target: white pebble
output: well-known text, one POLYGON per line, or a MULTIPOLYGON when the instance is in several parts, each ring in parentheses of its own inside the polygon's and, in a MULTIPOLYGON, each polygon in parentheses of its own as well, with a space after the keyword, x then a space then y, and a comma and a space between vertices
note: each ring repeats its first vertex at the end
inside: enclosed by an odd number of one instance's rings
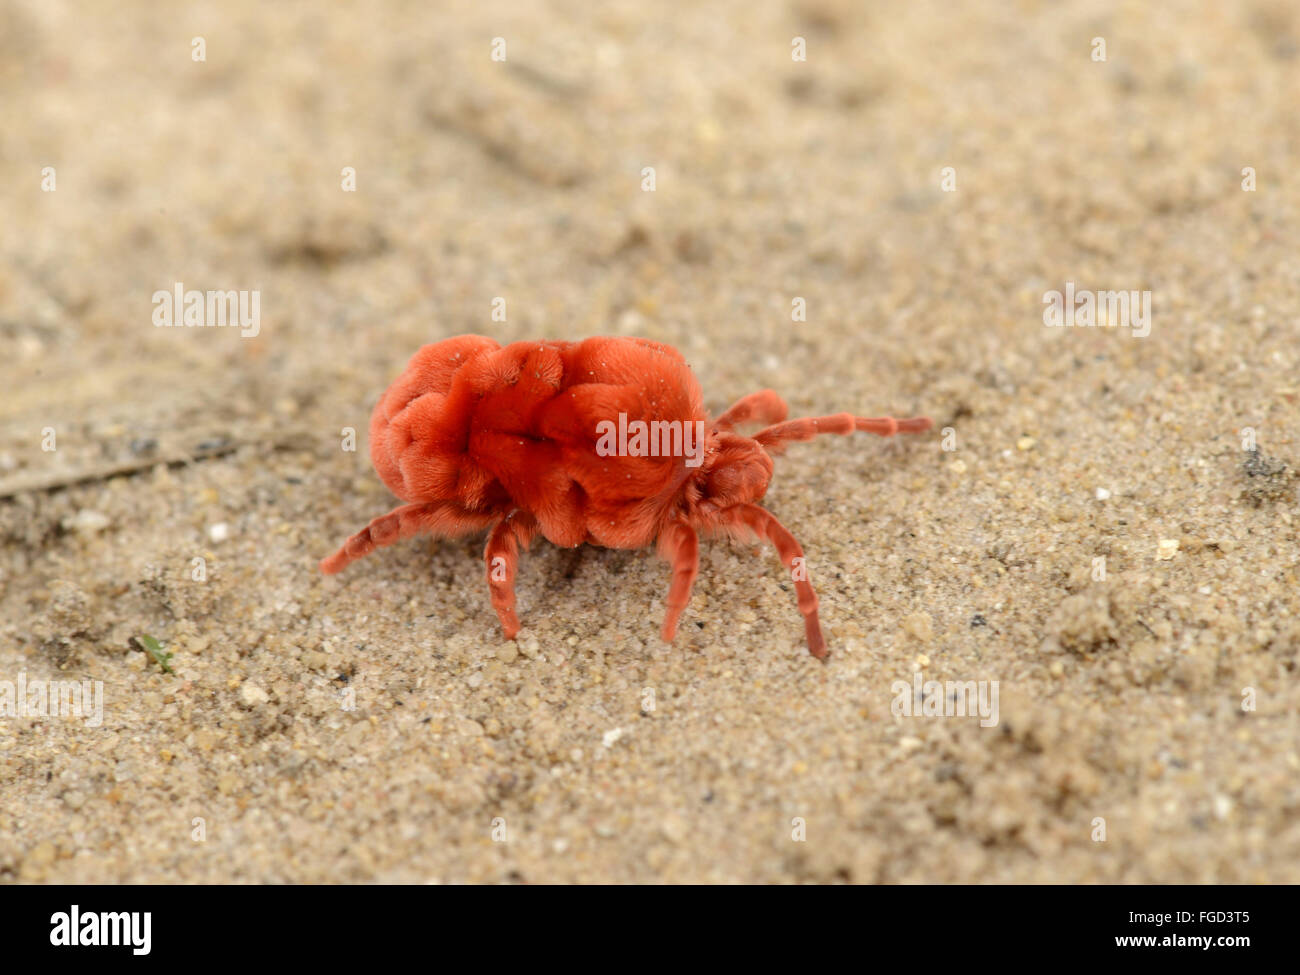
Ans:
POLYGON ((1105 488, 1098 487, 1095 492, 1096 499, 1100 501, 1105 501, 1111 498, 1112 494, 1111 491, 1105 488))
POLYGON ((227 523, 222 522, 211 525, 208 530, 209 539, 214 543, 219 543, 225 540, 229 537, 229 527, 227 523))
POLYGON ((267 703, 269 699, 268 693, 255 684, 245 680, 241 685, 239 691, 240 701, 247 707, 256 707, 267 703))
POLYGON ((621 727, 617 727, 607 732, 602 736, 602 743, 605 748, 610 748, 620 740, 623 736, 624 732, 621 727))
POLYGON ((64 520, 63 527, 86 534, 94 534, 106 528, 110 523, 109 518, 100 512, 89 509, 82 509, 74 516, 64 520))

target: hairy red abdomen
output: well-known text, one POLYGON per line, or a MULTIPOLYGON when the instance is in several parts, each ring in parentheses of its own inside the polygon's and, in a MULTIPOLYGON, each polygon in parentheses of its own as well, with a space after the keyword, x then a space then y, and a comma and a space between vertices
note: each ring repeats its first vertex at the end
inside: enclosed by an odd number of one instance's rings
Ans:
POLYGON ((603 456, 597 450, 602 422, 634 421, 706 422, 700 386, 678 351, 642 338, 593 338, 578 342, 517 342, 504 347, 483 336, 461 336, 421 348, 375 408, 370 425, 371 458, 382 479, 397 496, 410 503, 452 499, 469 509, 516 507, 535 516, 543 535, 556 544, 571 546, 586 542, 612 547, 639 547, 654 541, 690 468, 682 456, 603 456))

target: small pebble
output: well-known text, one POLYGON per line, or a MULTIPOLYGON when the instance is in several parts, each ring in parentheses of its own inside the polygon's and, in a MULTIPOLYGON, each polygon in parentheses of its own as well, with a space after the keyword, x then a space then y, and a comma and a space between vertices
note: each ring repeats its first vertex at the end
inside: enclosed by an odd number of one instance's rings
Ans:
POLYGON ((268 702, 269 697, 266 691, 250 681, 244 681, 241 685, 239 691, 239 698, 242 704, 248 707, 258 707, 268 702))
POLYGON ((214 543, 219 543, 227 539, 229 535, 229 527, 227 523, 222 522, 211 525, 208 530, 209 539, 214 543))
POLYGON ((679 844, 687 838, 690 831, 688 822, 678 814, 670 813, 663 820, 660 826, 660 831, 664 838, 675 844, 679 844))
POLYGON ((52 843, 46 841, 38 844, 28 852, 27 862, 33 865, 42 867, 47 866, 53 862, 56 856, 56 849, 52 843))
POLYGON ((1157 559, 1164 561, 1168 561, 1173 559, 1177 553, 1180 542, 1176 539, 1161 539, 1158 543, 1157 559))
POLYGON ((928 642, 932 637, 932 623, 929 615, 923 612, 917 612, 905 617, 902 623, 903 630, 906 635, 919 642, 928 642))
POLYGON ((110 523, 110 519, 100 512, 89 509, 81 509, 76 515, 63 521, 63 528, 86 534, 94 534, 106 528, 110 523))

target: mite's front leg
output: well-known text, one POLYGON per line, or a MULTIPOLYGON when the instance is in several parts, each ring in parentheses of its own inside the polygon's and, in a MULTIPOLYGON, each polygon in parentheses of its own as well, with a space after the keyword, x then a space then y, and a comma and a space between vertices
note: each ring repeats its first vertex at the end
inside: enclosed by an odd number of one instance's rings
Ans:
POLYGON ((494 527, 488 539, 485 550, 485 558, 491 602, 499 617, 506 639, 514 639, 521 627, 515 611, 516 599, 514 585, 520 547, 527 549, 538 527, 536 520, 528 513, 517 510, 507 516, 494 527))
POLYGON ((694 582, 698 574, 699 564, 699 545, 697 532, 689 525, 684 522, 674 522, 664 531, 658 543, 662 556, 672 563, 673 573, 667 600, 667 608, 661 633, 662 639, 667 643, 674 639, 681 614, 689 602, 694 582))
POLYGON ((731 430, 736 426, 752 422, 759 422, 767 426, 784 421, 788 415, 788 406, 782 398, 772 390, 766 389, 742 397, 717 418, 715 422, 720 429, 731 430))
POLYGON ((755 504, 741 504, 728 509, 726 514, 732 522, 745 525, 761 539, 772 542, 782 562, 791 572, 799 609, 805 620, 806 638, 810 653, 820 660, 827 656, 826 644, 818 616, 818 597, 808 578, 803 550, 792 534, 767 510, 755 504))

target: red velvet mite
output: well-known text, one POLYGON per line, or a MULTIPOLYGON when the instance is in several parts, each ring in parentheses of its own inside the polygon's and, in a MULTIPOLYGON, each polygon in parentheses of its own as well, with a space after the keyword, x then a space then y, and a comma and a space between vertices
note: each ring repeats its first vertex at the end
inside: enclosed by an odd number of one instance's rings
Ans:
POLYGON ((670 346, 643 339, 600 337, 579 341, 520 341, 504 347, 486 336, 464 335, 422 347, 375 407, 370 424, 370 456, 381 479, 405 504, 374 520, 319 566, 332 575, 376 548, 419 533, 455 538, 490 528, 485 551, 490 599, 509 640, 519 632, 514 585, 519 552, 539 533, 557 545, 571 547, 584 543, 614 548, 639 548, 654 542, 673 567, 661 637, 672 641, 698 572, 700 534, 770 540, 792 576, 811 654, 822 659, 827 651, 800 543, 759 503, 773 475, 773 460, 790 442, 863 431, 885 436, 929 430, 930 418, 865 418, 846 413, 787 421, 788 405, 771 389, 746 395, 715 419, 707 418, 700 386, 681 354, 670 346), (747 422, 764 425, 752 438, 734 431, 747 422))

